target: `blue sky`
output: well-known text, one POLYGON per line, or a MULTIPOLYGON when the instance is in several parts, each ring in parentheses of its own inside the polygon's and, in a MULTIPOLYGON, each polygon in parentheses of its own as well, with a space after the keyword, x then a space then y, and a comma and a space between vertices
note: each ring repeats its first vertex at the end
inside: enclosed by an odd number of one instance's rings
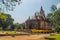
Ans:
MULTIPOLYGON (((12 15, 12 18, 14 18, 14 23, 18 23, 16 22, 20 23, 24 22, 28 19, 29 15, 30 17, 34 16, 35 11, 36 12, 39 12, 40 10, 41 5, 42 6, 44 10, 46 16, 49 12, 50 13, 51 10, 50 9, 51 5, 54 5, 52 4, 56 5, 60 4, 60 0, 24 0, 20 1, 23 2, 21 4, 16 6, 14 10, 14 11, 7 12, 12 15)), ((60 7, 60 6, 59 5, 59 7, 60 7)))

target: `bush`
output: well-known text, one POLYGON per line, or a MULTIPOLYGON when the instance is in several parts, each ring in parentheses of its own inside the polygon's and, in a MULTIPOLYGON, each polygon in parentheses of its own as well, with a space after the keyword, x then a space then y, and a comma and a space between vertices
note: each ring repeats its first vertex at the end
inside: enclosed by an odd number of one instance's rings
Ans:
POLYGON ((54 30, 39 30, 34 29, 30 30, 34 33, 35 32, 39 32, 43 33, 54 32, 54 30))

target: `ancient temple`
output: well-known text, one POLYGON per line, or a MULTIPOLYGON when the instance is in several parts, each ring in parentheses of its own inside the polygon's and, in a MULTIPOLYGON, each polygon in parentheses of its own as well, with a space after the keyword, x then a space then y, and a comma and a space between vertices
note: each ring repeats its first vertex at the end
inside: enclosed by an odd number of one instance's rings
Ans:
POLYGON ((41 30, 39 29, 44 30, 48 30, 52 29, 51 24, 49 18, 45 17, 44 11, 42 7, 42 5, 39 13, 38 16, 36 12, 35 15, 34 19, 30 19, 30 17, 26 20, 25 25, 25 29, 37 29, 41 30))

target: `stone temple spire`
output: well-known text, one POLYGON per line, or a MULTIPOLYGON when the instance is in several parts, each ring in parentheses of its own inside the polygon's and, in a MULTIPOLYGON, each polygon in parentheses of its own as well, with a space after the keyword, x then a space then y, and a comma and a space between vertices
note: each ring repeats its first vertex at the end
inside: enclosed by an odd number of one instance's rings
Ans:
POLYGON ((42 7, 42 5, 40 11, 40 16, 45 17, 44 11, 42 7))
POLYGON ((30 20, 30 15, 28 19, 30 20))
POLYGON ((35 18, 37 16, 35 12, 35 18))
POLYGON ((41 5, 40 14, 40 19, 45 19, 45 16, 44 11, 41 5))
POLYGON ((42 6, 41 5, 41 10, 43 10, 42 6))
POLYGON ((35 12, 35 19, 37 19, 37 16, 35 12))
POLYGON ((42 7, 41 5, 41 7, 40 12, 44 13, 44 11, 42 7))

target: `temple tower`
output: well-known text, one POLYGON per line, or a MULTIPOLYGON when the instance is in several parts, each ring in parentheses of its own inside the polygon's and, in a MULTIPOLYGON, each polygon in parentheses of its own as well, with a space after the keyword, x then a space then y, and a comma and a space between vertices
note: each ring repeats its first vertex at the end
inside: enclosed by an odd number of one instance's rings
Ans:
POLYGON ((45 16, 44 11, 41 5, 40 14, 40 19, 45 19, 45 16))
POLYGON ((40 14, 40 28, 43 29, 45 28, 45 22, 44 19, 45 21, 45 16, 44 11, 41 5, 40 14))
POLYGON ((25 24, 25 29, 29 29, 30 23, 30 15, 29 17, 25 24))

